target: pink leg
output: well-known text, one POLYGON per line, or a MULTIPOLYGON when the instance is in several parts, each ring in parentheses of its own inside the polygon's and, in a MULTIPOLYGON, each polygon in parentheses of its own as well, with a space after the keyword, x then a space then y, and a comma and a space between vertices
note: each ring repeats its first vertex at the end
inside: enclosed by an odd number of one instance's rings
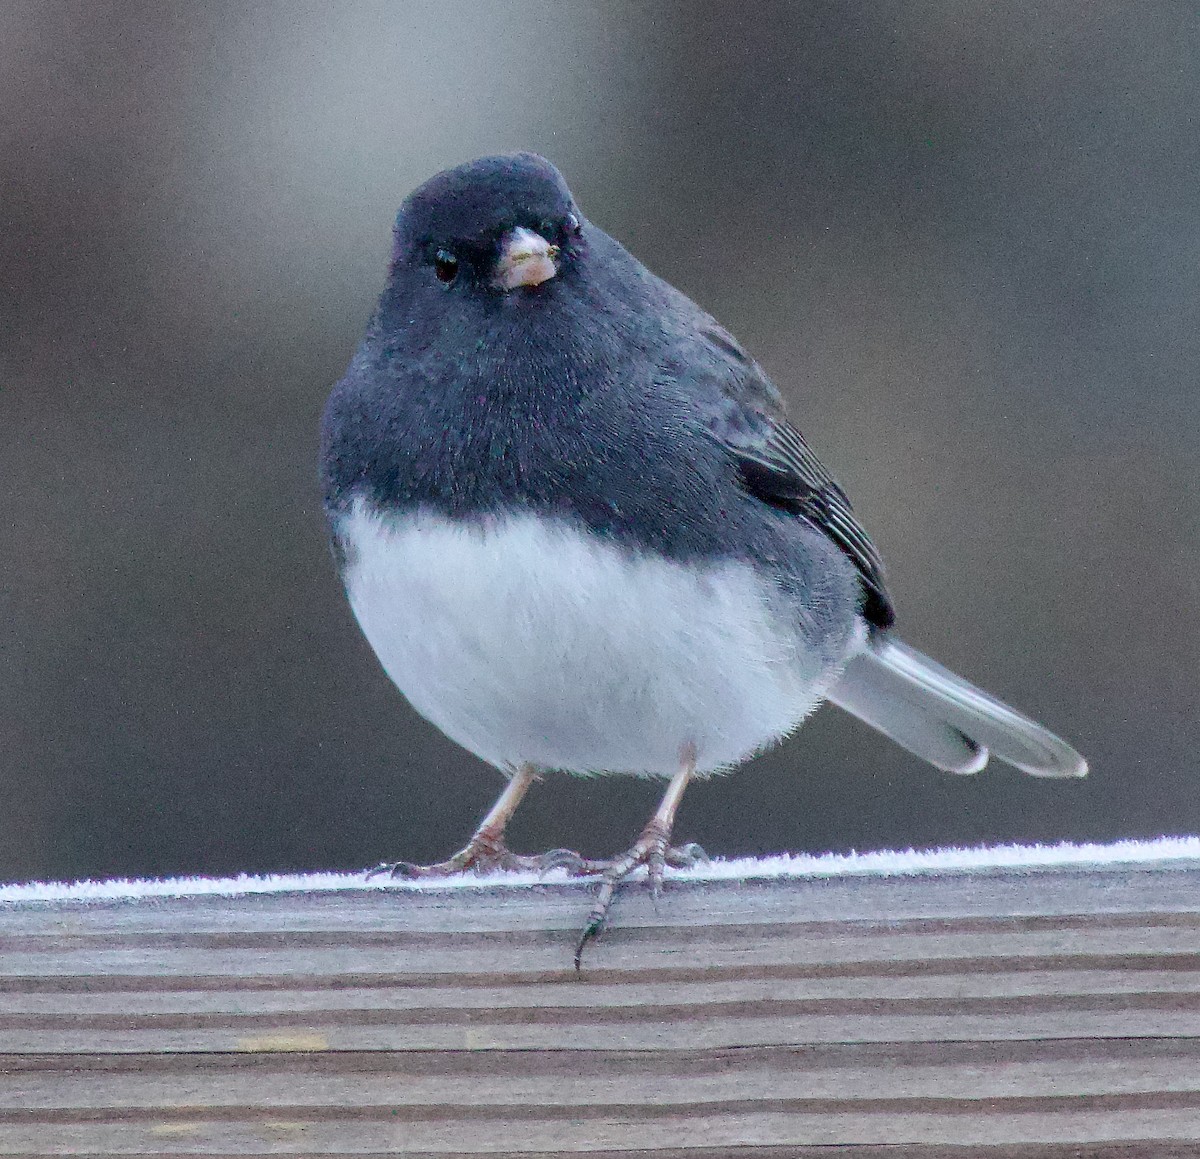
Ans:
POLYGON ((575 955, 576 970, 580 970, 583 951, 589 941, 599 935, 605 924, 618 886, 639 865, 646 865, 652 894, 656 898, 660 894, 665 867, 688 866, 707 859, 702 849, 693 844, 678 848, 670 846, 670 838, 679 804, 686 788, 695 773, 696 755, 694 746, 688 744, 681 751, 680 768, 672 778, 656 811, 633 846, 626 852, 606 862, 582 861, 572 868, 565 860, 561 862, 581 874, 598 874, 602 877, 601 887, 578 942, 575 955))
POLYGON ((465 847, 443 862, 422 866, 406 862, 384 864, 371 871, 369 876, 387 873, 394 877, 443 877, 470 871, 482 873, 498 869, 522 869, 541 870, 545 864, 545 857, 516 855, 507 849, 504 839, 506 826, 520 802, 538 777, 531 766, 523 765, 514 774, 465 847))

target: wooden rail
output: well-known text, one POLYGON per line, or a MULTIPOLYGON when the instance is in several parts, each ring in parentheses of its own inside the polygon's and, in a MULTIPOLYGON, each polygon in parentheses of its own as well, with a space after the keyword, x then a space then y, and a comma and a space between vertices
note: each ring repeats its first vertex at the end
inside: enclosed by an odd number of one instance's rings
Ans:
POLYGON ((860 1156, 982 1159, 1200 1156, 1200 861, 1169 864, 885 877, 670 883, 656 908, 638 887, 618 900, 615 927, 590 949, 581 978, 571 968, 572 941, 588 905, 583 888, 570 884, 110 901, 19 902, 0 906, 0 1155, 97 1155, 618 1156, 666 1159, 860 1156))

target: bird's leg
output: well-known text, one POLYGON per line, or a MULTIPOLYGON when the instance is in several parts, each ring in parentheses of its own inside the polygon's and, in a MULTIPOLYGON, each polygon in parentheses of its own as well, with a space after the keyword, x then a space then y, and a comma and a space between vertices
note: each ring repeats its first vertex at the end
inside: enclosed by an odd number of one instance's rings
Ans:
POLYGON ((540 870, 544 865, 544 857, 515 855, 505 846, 504 835, 507 824, 520 802, 538 777, 532 766, 525 764, 518 768, 465 847, 443 862, 422 866, 406 862, 384 863, 369 872, 368 877, 385 873, 395 877, 421 878, 449 876, 470 871, 482 873, 498 869, 517 869, 540 870))
POLYGON ((685 789, 695 773, 696 753, 694 745, 688 744, 681 751, 679 769, 672 778, 656 811, 633 846, 625 853, 607 862, 581 862, 571 869, 578 874, 600 874, 601 887, 578 942, 574 959, 576 970, 580 969, 583 949, 603 929, 618 886, 638 865, 645 865, 653 897, 657 898, 661 889, 665 866, 684 867, 708 860, 703 850, 695 843, 676 848, 669 844, 677 810, 685 789))

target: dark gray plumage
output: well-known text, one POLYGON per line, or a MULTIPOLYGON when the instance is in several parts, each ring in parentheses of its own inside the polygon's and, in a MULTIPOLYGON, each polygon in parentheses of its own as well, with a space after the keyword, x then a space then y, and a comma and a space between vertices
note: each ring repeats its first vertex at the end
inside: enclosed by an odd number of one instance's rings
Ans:
POLYGON ((515 508, 573 519, 595 534, 679 561, 731 556, 780 560, 779 581, 802 586, 809 552, 826 558, 830 541, 867 568, 883 625, 892 619, 876 555, 840 490, 783 419, 779 394, 731 336, 688 299, 654 276, 601 230, 582 221, 578 237, 563 237, 559 221, 576 210, 558 172, 539 158, 488 158, 441 175, 412 195, 401 212, 389 285, 347 374, 335 389, 325 414, 322 458, 327 508, 335 520, 356 494, 393 513, 424 506, 453 518, 474 519, 515 508), (505 229, 546 222, 563 251, 558 276, 520 298, 491 290, 486 281, 505 229), (467 256, 459 283, 447 290, 428 270, 428 255, 449 245, 467 256), (759 492, 765 503, 746 503, 747 493, 759 492))

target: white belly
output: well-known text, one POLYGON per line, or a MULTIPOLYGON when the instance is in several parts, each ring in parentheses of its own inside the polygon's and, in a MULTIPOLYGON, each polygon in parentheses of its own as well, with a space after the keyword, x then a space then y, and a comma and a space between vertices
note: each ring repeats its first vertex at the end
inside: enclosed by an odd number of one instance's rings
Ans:
POLYGON ((385 670, 417 710, 462 746, 501 768, 527 762, 546 768, 669 775, 675 771, 683 745, 695 744, 701 771, 735 763, 794 728, 823 695, 838 671, 804 646, 778 596, 745 565, 727 562, 700 573, 662 558, 636 560, 620 547, 589 541, 571 526, 519 516, 469 528, 426 512, 395 521, 372 513, 360 502, 338 528, 349 549, 345 579, 353 611, 385 670))

